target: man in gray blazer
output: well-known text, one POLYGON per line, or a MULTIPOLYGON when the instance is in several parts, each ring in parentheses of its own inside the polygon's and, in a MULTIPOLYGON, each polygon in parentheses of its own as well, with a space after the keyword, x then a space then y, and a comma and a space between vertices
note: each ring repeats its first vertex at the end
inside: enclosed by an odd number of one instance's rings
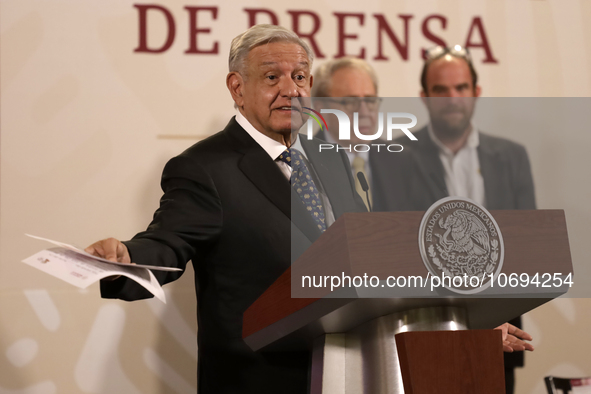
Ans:
MULTIPOLYGON (((459 46, 451 48, 436 47, 428 52, 421 76, 422 95, 430 116, 430 123, 415 133, 417 140, 410 143, 406 137, 393 142, 404 143, 404 151, 394 155, 382 155, 380 169, 373 174, 375 182, 381 188, 373 190, 375 211, 396 211, 403 210, 420 211, 427 210, 435 201, 448 196, 458 196, 470 198, 490 210, 509 209, 536 209, 533 181, 528 156, 524 147, 517 143, 481 132, 472 122, 475 103, 481 92, 481 87, 477 83, 477 75, 467 51, 459 46)), ((514 367, 523 365, 523 352, 505 354, 506 382, 507 392, 512 394, 514 386, 514 367)), ((521 327, 519 318, 509 322, 521 327)))
POLYGON ((386 155, 388 171, 381 171, 379 176, 389 178, 391 182, 383 182, 383 188, 375 198, 376 210, 392 211, 399 210, 425 210, 438 199, 452 195, 470 198, 490 210, 501 209, 536 209, 533 181, 527 152, 523 146, 509 140, 493 136, 479 130, 471 123, 476 99, 480 96, 481 88, 477 83, 477 76, 467 51, 457 45, 454 49, 438 47, 431 50, 423 68, 421 79, 423 97, 430 116, 430 123, 415 133, 417 140, 410 143, 406 137, 402 137, 394 142, 404 143, 404 150, 396 155, 386 155))

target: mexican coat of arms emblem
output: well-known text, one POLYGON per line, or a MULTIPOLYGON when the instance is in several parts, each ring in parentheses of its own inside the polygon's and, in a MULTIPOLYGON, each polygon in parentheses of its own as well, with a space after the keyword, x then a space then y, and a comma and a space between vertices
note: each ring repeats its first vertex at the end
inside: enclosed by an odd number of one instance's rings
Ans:
POLYGON ((483 207, 468 199, 457 197, 448 197, 438 201, 430 207, 423 217, 419 231, 419 245, 422 258, 424 263, 431 275, 442 278, 442 286, 457 293, 464 294, 472 294, 480 292, 489 287, 491 283, 502 269, 504 254, 504 246, 502 236, 498 226, 491 214, 483 207))

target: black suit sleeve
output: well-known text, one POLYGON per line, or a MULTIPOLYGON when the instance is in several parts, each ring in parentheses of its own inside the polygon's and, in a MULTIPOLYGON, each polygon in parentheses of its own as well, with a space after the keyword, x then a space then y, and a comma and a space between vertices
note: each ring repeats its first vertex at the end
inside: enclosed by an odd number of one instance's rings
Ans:
MULTIPOLYGON (((222 205, 212 180, 206 170, 187 156, 180 156, 170 160, 164 170, 161 183, 164 194, 160 201, 160 206, 155 213, 152 221, 147 230, 136 235, 132 240, 124 242, 134 263, 149 265, 156 265, 180 268, 184 270, 187 262, 192 259, 195 264, 199 264, 198 257, 206 254, 221 232, 222 222, 222 205)), ((132 280, 123 277, 115 281, 101 281, 101 294, 103 298, 118 298, 126 300, 132 300, 152 297, 152 294, 132 280)), ((180 278, 181 272, 171 272, 153 271, 161 285, 180 278)))

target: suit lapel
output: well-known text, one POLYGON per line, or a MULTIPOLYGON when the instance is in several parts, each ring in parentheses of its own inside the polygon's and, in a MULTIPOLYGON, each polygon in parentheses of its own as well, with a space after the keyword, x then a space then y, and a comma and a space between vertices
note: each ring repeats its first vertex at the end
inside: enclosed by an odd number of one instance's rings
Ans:
POLYGON ((260 191, 289 218, 291 214, 290 201, 290 186, 288 181, 267 153, 257 144, 257 146, 249 149, 239 163, 239 168, 260 191))
POLYGON ((243 158, 239 160, 238 167, 253 184, 275 205, 287 216, 290 217, 290 190, 289 183, 283 174, 274 162, 262 147, 248 135, 248 133, 232 118, 225 130, 235 150, 243 154, 243 158))
POLYGON ((254 141, 242 127, 233 119, 228 126, 228 134, 237 142, 235 149, 244 154, 238 165, 240 169, 251 182, 277 207, 312 241, 319 237, 320 232, 310 215, 305 209, 299 197, 277 165, 260 145, 254 141))
POLYGON ((415 133, 417 140, 417 149, 413 149, 412 153, 416 164, 421 174, 424 178, 429 190, 435 198, 433 202, 449 195, 444 179, 444 171, 443 166, 439 157, 439 152, 437 147, 430 137, 426 127, 415 133))
POLYGON ((480 132, 479 136, 480 142, 477 150, 481 173, 484 181, 486 205, 487 209, 500 209, 503 205, 501 200, 505 195, 504 185, 502 180, 505 175, 503 166, 499 156, 499 152, 494 151, 487 142, 488 137, 484 134, 480 132))

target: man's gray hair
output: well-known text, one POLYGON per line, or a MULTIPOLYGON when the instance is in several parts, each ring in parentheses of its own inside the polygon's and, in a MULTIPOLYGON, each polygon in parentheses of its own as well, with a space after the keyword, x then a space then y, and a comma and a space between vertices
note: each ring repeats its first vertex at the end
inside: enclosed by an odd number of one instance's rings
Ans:
POLYGON ((331 79, 335 72, 341 69, 350 68, 360 69, 366 72, 372 81, 377 94, 378 91, 378 80, 376 72, 371 65, 362 59, 350 57, 344 57, 326 62, 319 67, 314 74, 314 84, 311 93, 312 97, 330 97, 331 79))
POLYGON ((294 43, 300 45, 305 51, 309 60, 309 65, 311 70, 314 55, 309 46, 292 31, 282 27, 268 24, 261 24, 253 26, 232 40, 229 58, 229 72, 239 72, 244 71, 245 62, 246 58, 251 50, 259 46, 271 43, 280 42, 285 42, 294 43))

